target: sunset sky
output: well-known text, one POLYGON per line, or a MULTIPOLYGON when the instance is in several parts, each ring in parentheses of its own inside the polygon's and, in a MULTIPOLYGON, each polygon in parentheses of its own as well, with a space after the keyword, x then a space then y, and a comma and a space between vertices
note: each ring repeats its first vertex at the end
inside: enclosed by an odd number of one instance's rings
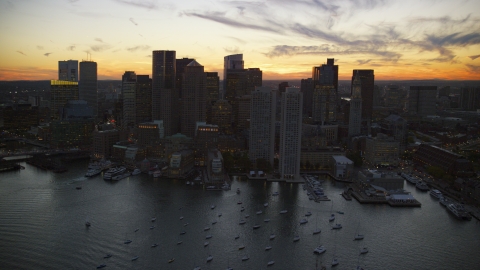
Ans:
POLYGON ((480 80, 480 0, 402 0, 301 0, 227 1, 179 0, 175 1, 143 0, 0 0, 0 80, 48 80, 57 78, 58 61, 72 59, 82 61, 90 52, 92 60, 97 62, 99 79, 120 79, 125 70, 133 70, 138 74, 151 74, 151 50, 176 50, 177 58, 186 57, 194 58, 205 67, 205 71, 218 71, 221 78, 223 74, 223 56, 243 52, 246 67, 257 67, 263 69, 263 79, 298 79, 311 77, 311 67, 326 63, 326 58, 334 58, 339 67, 340 80, 351 78, 352 69, 375 69, 375 80, 413 79, 480 80))

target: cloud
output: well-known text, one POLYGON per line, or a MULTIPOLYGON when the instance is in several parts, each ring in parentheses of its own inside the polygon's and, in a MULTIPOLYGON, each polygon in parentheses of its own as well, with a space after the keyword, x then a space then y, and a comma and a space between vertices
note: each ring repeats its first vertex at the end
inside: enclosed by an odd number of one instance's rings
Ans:
POLYGON ((359 65, 363 65, 368 63, 372 61, 372 59, 369 59, 365 60, 357 60, 357 62, 359 65))
POLYGON ((145 57, 147 57, 151 58, 152 56, 153 55, 148 55, 145 57))
POLYGON ((102 39, 100 38, 95 38, 94 40, 98 42, 104 43, 102 39))
POLYGON ((133 18, 129 18, 129 19, 134 25, 138 26, 138 25, 133 18))
POLYGON ((158 7, 154 1, 143 0, 113 0, 116 2, 122 4, 140 8, 144 8, 149 10, 153 9, 157 9, 158 7))
POLYGON ((234 47, 225 47, 223 48, 226 53, 232 54, 236 54, 241 53, 241 50, 236 46, 234 47))
POLYGON ((187 16, 191 16, 200 18, 213 21, 219 23, 234 27, 247 29, 260 30, 270 32, 278 33, 281 31, 280 30, 265 26, 262 26, 258 24, 253 24, 243 23, 239 21, 230 19, 225 16, 225 12, 206 12, 203 14, 192 12, 184 12, 183 14, 187 16))
POLYGON ((42 46, 38 45, 35 47, 39 50, 43 50, 45 48, 42 46))
POLYGON ((471 60, 475 60, 476 58, 480 57, 480 55, 474 55, 472 56, 468 56, 471 60))
POLYGON ((125 49, 130 52, 134 52, 140 50, 144 51, 150 49, 150 46, 146 45, 136 45, 138 46, 127 48, 125 49))
POLYGON ((45 54, 43 55, 47 57, 51 54, 53 53, 45 53, 45 54))
POLYGON ((434 45, 443 46, 458 46, 475 45, 480 44, 480 33, 470 33, 466 34, 461 33, 457 33, 459 32, 443 36, 427 35, 427 41, 434 45))
POLYGON ((26 54, 21 51, 19 51, 17 50, 16 52, 25 56, 28 56, 26 54))
POLYGON ((74 51, 76 47, 75 45, 70 45, 72 46, 68 46, 67 49, 67 50, 72 51, 74 51))
POLYGON ((466 64, 466 65, 468 69, 468 71, 475 73, 480 73, 480 66, 473 65, 469 64, 466 64))
POLYGON ((107 44, 101 44, 99 45, 94 45, 90 46, 91 50, 97 52, 101 52, 112 48, 112 46, 107 44))
POLYGON ((242 44, 246 44, 247 42, 243 40, 236 37, 228 36, 226 37, 230 39, 231 39, 237 42, 242 44))

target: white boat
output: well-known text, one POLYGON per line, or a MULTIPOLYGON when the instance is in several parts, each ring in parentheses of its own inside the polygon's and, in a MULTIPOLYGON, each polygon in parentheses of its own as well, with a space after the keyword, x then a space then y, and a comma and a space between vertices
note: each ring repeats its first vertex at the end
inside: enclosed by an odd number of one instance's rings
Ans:
POLYGON ((253 226, 253 229, 257 229, 260 228, 260 225, 256 224, 253 226))
POLYGON ((168 262, 169 263, 171 263, 175 261, 175 258, 171 258, 168 262))
POLYGON ((205 226, 204 231, 206 231, 210 230, 210 227, 206 227, 205 226))
POLYGON ((201 270, 201 267, 198 266, 193 269, 194 270, 201 270))
POLYGON ((204 247, 208 246, 209 244, 209 242, 207 241, 205 242, 204 243, 204 247))
POLYGON ((271 220, 267 218, 268 219, 264 219, 264 222, 269 222, 271 220))
POLYGON ((259 211, 257 211, 256 214, 258 215, 263 213, 261 210, 259 211))
POLYGON ((447 205, 451 203, 449 199, 445 197, 442 197, 439 201, 439 202, 441 205, 446 207, 447 205))
POLYGON ((332 226, 332 229, 341 229, 342 227, 342 225, 340 224, 334 224, 336 225, 332 226))
POLYGON ((212 238, 212 235, 208 235, 207 234, 206 239, 208 239, 212 238))
POLYGON ((163 176, 162 175, 162 171, 160 170, 155 170, 153 173, 153 177, 156 178, 163 176))
POLYGON ((293 239, 293 242, 296 242, 300 240, 300 237, 297 235, 295 235, 293 239))
POLYGON ((279 192, 277 191, 273 193, 272 196, 278 196, 279 194, 279 192))
POLYGON ((285 214, 289 211, 285 210, 283 210, 279 212, 281 213, 279 214, 285 214))
POLYGON ((182 241, 178 241, 177 244, 178 245, 182 244, 184 242, 182 241))
POLYGON ((156 217, 152 217, 151 222, 155 222, 156 221, 156 217))
POLYGON ((433 189, 430 191, 430 195, 435 198, 439 199, 443 198, 443 197, 442 193, 438 190, 437 189, 433 189))
POLYGON ((155 226, 151 226, 150 228, 151 230, 155 228, 155 226))
POLYGON ((118 175, 119 175, 123 174, 126 170, 126 168, 122 166, 123 167, 110 168, 104 175, 104 180, 112 180, 112 178, 118 175))
POLYGON ((363 247, 360 252, 360 254, 364 254, 368 253, 368 249, 365 247, 363 247))
POLYGON ((239 223, 241 225, 245 224, 246 222, 246 221, 242 219, 239 223))
POLYGON ((133 170, 132 175, 132 176, 137 175, 141 173, 141 170, 137 168, 133 170))
POLYGON ((326 252, 326 248, 323 246, 319 246, 315 248, 314 251, 315 254, 322 254, 326 252))
POLYGON ((331 222, 335 220, 335 214, 332 213, 329 219, 330 223, 331 222))
POLYGON ((472 217, 470 216, 461 204, 452 203, 448 205, 447 206, 447 210, 453 214, 459 219, 467 220, 471 220, 472 217))
POLYGON ((213 260, 213 256, 211 255, 210 254, 207 258, 207 262, 209 262, 213 260))
POLYGON ((102 171, 102 169, 98 168, 100 169, 89 169, 85 175, 85 177, 92 177, 97 175, 101 173, 102 171))
POLYGON ((266 246, 265 249, 267 251, 273 248, 270 246, 266 246))
POLYGON ((242 257, 242 261, 245 261, 249 260, 249 257, 246 255, 242 257))
POLYGON ((244 216, 246 217, 244 218, 247 218, 251 215, 248 214, 244 216))
POLYGON ((266 203, 264 203, 264 207, 267 207, 268 206, 268 202, 266 203))
POLYGON ((337 259, 335 257, 332 261, 331 266, 334 267, 332 266, 337 266, 339 263, 337 259))
POLYGON ((422 191, 428 191, 429 189, 428 185, 422 181, 418 181, 416 184, 416 188, 422 191))
POLYGON ((322 233, 321 232, 321 230, 317 228, 317 229, 313 231, 314 236, 316 234, 322 233))
POLYGON ((270 240, 271 240, 275 239, 276 235, 275 234, 271 234, 270 236, 270 240))
POLYGON ((179 235, 183 235, 186 234, 186 233, 187 232, 183 231, 179 233, 181 234, 179 235))
POLYGON ((312 214, 310 211, 306 213, 305 216, 311 216, 312 214))
POLYGON ((185 217, 181 216, 179 218, 180 220, 184 220, 182 219, 185 217))
POLYGON ((362 234, 356 234, 354 238, 354 240, 360 240, 364 239, 364 235, 362 234))
POLYGON ((212 211, 216 206, 215 205, 211 205, 210 209, 211 207, 212 211))
POLYGON ((275 263, 272 259, 272 261, 269 261, 267 264, 267 266, 271 266, 275 263))
POLYGON ((152 244, 151 247, 153 247, 153 248, 158 246, 158 244, 156 243, 152 244))
POLYGON ((129 177, 131 174, 130 172, 126 172, 124 173, 119 175, 113 176, 111 180, 116 181, 118 181, 125 178, 129 177))
POLYGON ((308 220, 304 219, 303 218, 300 222, 301 225, 304 224, 308 223, 308 220))

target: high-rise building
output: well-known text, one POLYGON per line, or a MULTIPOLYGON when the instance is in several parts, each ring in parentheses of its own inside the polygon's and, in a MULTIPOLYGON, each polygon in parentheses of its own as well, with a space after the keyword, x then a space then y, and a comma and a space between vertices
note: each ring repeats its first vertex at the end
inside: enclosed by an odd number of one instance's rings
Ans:
MULTIPOLYGON (((361 85, 362 109, 362 113, 361 118, 367 120, 371 120, 373 113, 373 104, 374 82, 374 70, 353 70, 352 83, 352 88, 353 86, 353 82, 357 74, 358 74, 361 85)), ((353 94, 353 88, 352 89, 352 96, 353 94)))
POLYGON ((175 92, 176 92, 176 51, 157 50, 152 52, 152 116, 153 120, 163 120, 165 131, 165 136, 170 136, 178 132, 178 125, 175 121, 174 108, 177 100, 175 92))
POLYGON ((255 90, 255 87, 259 87, 262 86, 262 81, 263 75, 262 71, 258 68, 249 68, 245 70, 246 74, 246 87, 244 91, 236 94, 238 95, 236 96, 250 95, 251 92, 255 90))
POLYGON ((398 108, 403 106, 405 96, 405 92, 397 85, 388 85, 386 91, 386 100, 385 105, 388 107, 394 107, 398 108))
POLYGON ((303 94, 303 102, 304 100, 303 109, 303 114, 307 116, 311 116, 312 115, 313 107, 313 102, 312 104, 313 96, 313 82, 312 78, 307 78, 309 79, 302 79, 301 82, 301 91, 303 94))
POLYGON ((182 58, 180 59, 176 59, 176 66, 175 73, 176 83, 176 87, 178 94, 178 98, 182 98, 182 94, 183 88, 182 86, 183 82, 183 74, 185 70, 185 67, 193 61, 196 59, 190 58, 182 58))
POLYGON ((436 115, 436 104, 437 86, 410 86, 409 96, 408 101, 409 105, 408 106, 408 111, 410 115, 416 115, 420 117, 424 117, 430 115, 436 115))
POLYGON ((250 118, 250 128, 249 151, 249 157, 251 161, 255 162, 259 159, 263 159, 267 161, 272 165, 274 164, 274 149, 275 127, 276 91, 273 90, 267 87, 258 87, 251 93, 250 118))
POLYGON ((232 134, 233 132, 232 122, 233 116, 233 109, 231 104, 227 100, 221 99, 216 101, 212 107, 211 123, 219 127, 219 133, 224 134, 232 134))
POLYGON ((250 116, 251 110, 250 106, 251 102, 251 95, 243 95, 245 96, 237 97, 234 109, 237 121, 236 122, 236 132, 239 132, 248 128, 248 120, 250 120, 250 116))
POLYGON ((348 127, 348 136, 351 137, 356 136, 361 134, 362 110, 363 103, 362 102, 362 85, 360 75, 356 75, 353 81, 352 86, 352 94, 350 102, 349 120, 348 127))
POLYGON ((313 67, 312 70, 312 78, 314 86, 314 88, 318 85, 333 85, 337 92, 338 90, 338 65, 334 65, 334 60, 333 58, 331 59, 327 59, 327 64, 324 64, 318 67, 313 67))
POLYGON ((207 104, 210 106, 216 101, 220 99, 219 80, 218 72, 206 72, 206 80, 207 98, 206 96, 207 104))
POLYGON ((480 87, 465 87, 461 89, 460 98, 459 104, 461 109, 468 111, 472 111, 480 109, 480 87))
POLYGON ((114 144, 120 141, 120 137, 118 129, 113 129, 109 130, 100 131, 96 130, 93 133, 93 154, 95 158, 100 159, 109 159, 112 155, 112 149, 114 144))
POLYGON ((79 98, 83 100, 87 101, 88 105, 92 107, 94 111, 94 117, 97 118, 98 116, 98 101, 97 68, 97 63, 93 61, 81 61, 80 64, 80 71, 79 94, 79 98))
POLYGON ((59 115, 59 110, 65 106, 69 100, 79 100, 79 89, 78 82, 74 81, 51 80, 50 85, 50 103, 51 115, 53 119, 59 119, 60 113, 59 115))
POLYGON ((135 104, 136 98, 136 89, 137 87, 136 83, 137 77, 134 71, 126 71, 122 77, 122 86, 123 108, 123 123, 122 123, 124 127, 135 127, 136 114, 135 116, 136 108, 135 104))
POLYGON ((323 125, 325 122, 336 121, 336 91, 333 84, 331 85, 317 85, 313 92, 312 113, 312 118, 314 122, 319 123, 323 125))
POLYGON ((204 67, 193 59, 185 68, 184 67, 182 89, 182 96, 183 110, 181 114, 181 130, 183 134, 193 138, 195 136, 196 122, 204 122, 206 118, 206 75, 204 71, 204 67))
POLYGON ((301 146, 302 116, 303 94, 301 93, 299 88, 288 87, 282 97, 282 106, 280 134, 280 154, 279 171, 281 179, 295 179, 299 178, 300 174, 301 146))
POLYGON ((243 70, 244 68, 243 54, 236 54, 234 55, 229 55, 224 57, 224 66, 223 81, 224 86, 223 88, 225 92, 227 88, 227 73, 231 70, 243 70))
POLYGON ((78 60, 67 60, 65 61, 59 61, 58 64, 58 80, 71 81, 78 81, 78 60))
POLYGON ((136 87, 135 98, 135 125, 143 122, 152 121, 152 81, 149 77, 149 75, 137 75, 136 87))

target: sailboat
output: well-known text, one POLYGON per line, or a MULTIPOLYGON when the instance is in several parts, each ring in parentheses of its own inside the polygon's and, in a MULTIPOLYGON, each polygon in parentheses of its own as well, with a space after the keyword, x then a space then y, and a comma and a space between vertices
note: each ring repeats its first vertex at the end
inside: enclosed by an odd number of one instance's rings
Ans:
POLYGON ((336 257, 336 237, 337 233, 335 231, 335 239, 334 252, 331 265, 333 267, 338 265, 339 263, 338 259, 336 257))
POLYGON ((364 239, 364 235, 363 234, 359 234, 358 231, 359 224, 357 227, 357 231, 354 238, 354 242, 356 240, 360 240, 364 239))

